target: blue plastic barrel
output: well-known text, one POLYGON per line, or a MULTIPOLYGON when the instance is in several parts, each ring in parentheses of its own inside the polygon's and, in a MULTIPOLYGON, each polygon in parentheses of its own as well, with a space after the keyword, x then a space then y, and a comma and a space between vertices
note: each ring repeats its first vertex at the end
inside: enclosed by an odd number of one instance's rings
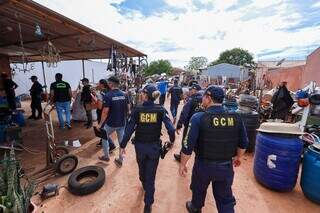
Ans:
POLYGON ((254 169, 253 167, 254 174, 258 182, 267 187, 274 190, 279 191, 291 191, 295 187, 299 170, 299 166, 301 154, 303 150, 303 143, 297 136, 293 135, 292 136, 284 134, 276 134, 258 133, 256 141, 255 153, 254 158, 254 169))
POLYGON ((25 126, 25 120, 23 114, 23 112, 19 111, 17 111, 13 113, 12 118, 13 122, 17 124, 21 127, 25 126))
POLYGON ((304 154, 302 172, 300 185, 305 196, 309 199, 319 204, 320 204, 320 149, 315 149, 317 148, 312 145, 308 147, 308 148, 304 154))

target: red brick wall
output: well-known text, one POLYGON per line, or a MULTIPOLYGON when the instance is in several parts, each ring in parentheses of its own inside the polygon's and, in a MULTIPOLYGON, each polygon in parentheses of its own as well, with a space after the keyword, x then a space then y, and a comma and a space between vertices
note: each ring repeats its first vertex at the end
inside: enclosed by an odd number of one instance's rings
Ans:
POLYGON ((313 52, 307 57, 307 61, 305 71, 302 77, 302 83, 304 86, 308 85, 310 81, 316 81, 318 87, 319 85, 320 87, 320 47, 313 52))
POLYGON ((292 91, 295 91, 299 89, 303 88, 302 81, 302 76, 304 72, 305 68, 305 65, 300 65, 302 66, 298 66, 287 68, 281 68, 267 72, 266 77, 272 82, 272 86, 275 87, 280 83, 283 81, 289 82, 287 84, 288 89, 292 91))

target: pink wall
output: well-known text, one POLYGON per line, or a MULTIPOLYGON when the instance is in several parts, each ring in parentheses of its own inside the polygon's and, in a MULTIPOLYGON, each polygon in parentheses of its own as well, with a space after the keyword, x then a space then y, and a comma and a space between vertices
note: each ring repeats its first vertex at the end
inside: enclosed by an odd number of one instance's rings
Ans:
POLYGON ((266 76, 272 83, 272 87, 275 87, 280 83, 284 81, 288 82, 287 85, 288 89, 292 91, 295 91, 302 88, 304 86, 300 83, 302 83, 302 76, 305 70, 305 65, 300 65, 302 66, 298 66, 287 68, 281 68, 270 71, 267 72, 266 76))
POLYGON ((320 47, 319 47, 307 57, 307 61, 305 70, 302 77, 302 85, 305 86, 311 81, 316 81, 318 87, 319 85, 320 87, 320 47))

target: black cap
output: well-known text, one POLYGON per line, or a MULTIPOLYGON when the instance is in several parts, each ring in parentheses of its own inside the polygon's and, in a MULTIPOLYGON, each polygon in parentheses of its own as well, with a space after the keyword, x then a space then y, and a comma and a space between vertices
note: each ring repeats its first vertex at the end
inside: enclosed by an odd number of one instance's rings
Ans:
POLYGON ((196 84, 193 84, 190 88, 190 89, 194 89, 198 91, 202 89, 200 85, 196 84))
POLYGON ((120 84, 120 80, 115 76, 112 76, 107 79, 109 80, 107 81, 112 82, 116 84, 120 84))
POLYGON ((214 100, 220 103, 222 103, 225 95, 224 96, 224 92, 222 88, 214 86, 209 86, 206 90, 204 94, 204 95, 208 95, 209 96, 214 100))
POLYGON ((80 82, 88 82, 89 84, 89 79, 88 78, 84 78, 80 80, 82 81, 80 82))
POLYGON ((147 85, 143 88, 142 93, 143 91, 146 95, 147 93, 147 95, 150 100, 154 100, 154 98, 152 96, 153 92, 157 91, 157 89, 154 85, 150 84, 148 85, 147 85))
POLYGON ((37 76, 34 76, 34 75, 29 78, 32 80, 37 80, 37 76))

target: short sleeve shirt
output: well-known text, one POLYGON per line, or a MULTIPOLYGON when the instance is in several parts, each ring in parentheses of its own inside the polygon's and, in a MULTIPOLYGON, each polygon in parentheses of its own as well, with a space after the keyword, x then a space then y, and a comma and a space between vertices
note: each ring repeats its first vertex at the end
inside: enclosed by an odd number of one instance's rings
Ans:
POLYGON ((109 91, 103 98, 104 106, 105 107, 109 108, 108 118, 107 116, 106 124, 111 127, 121 127, 125 126, 125 123, 128 110, 128 103, 129 103, 127 95, 119 89, 109 91))
POLYGON ((69 89, 71 88, 69 84, 69 83, 62 81, 57 81, 53 83, 52 83, 49 89, 54 91, 54 102, 64 102, 71 101, 71 98, 69 94, 69 89))

